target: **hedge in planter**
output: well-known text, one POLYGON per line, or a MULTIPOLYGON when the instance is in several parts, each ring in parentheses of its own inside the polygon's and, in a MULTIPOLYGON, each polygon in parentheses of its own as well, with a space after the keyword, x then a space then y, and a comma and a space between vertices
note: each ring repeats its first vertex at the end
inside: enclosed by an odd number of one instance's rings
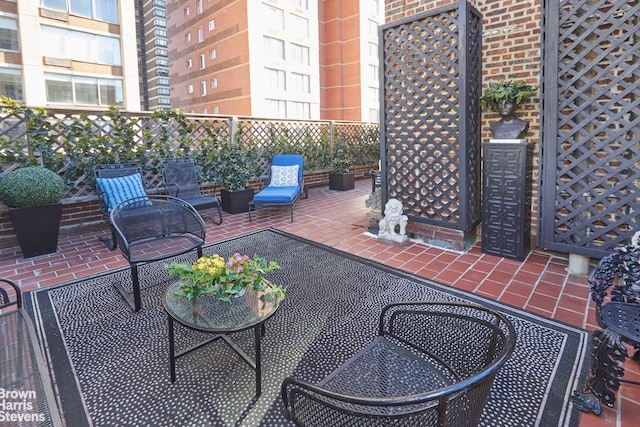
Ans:
POLYGON ((31 166, 12 171, 0 180, 0 199, 10 208, 9 212, 12 219, 17 238, 25 258, 56 252, 61 218, 62 205, 59 201, 64 191, 64 184, 60 176, 50 170, 40 166, 31 166))

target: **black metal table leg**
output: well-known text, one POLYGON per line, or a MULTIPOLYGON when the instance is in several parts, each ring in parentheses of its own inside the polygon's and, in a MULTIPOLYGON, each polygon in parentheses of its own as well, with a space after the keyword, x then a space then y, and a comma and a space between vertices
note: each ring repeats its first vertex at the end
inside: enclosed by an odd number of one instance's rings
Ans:
POLYGON ((170 379, 171 383, 174 383, 176 378, 175 363, 175 350, 174 333, 174 329, 173 318, 168 314, 168 324, 169 346, 169 359, 170 379))
POLYGON ((260 397, 262 388, 261 383, 261 341, 262 331, 261 326, 263 323, 254 326, 255 346, 255 360, 256 382, 256 397, 260 397))

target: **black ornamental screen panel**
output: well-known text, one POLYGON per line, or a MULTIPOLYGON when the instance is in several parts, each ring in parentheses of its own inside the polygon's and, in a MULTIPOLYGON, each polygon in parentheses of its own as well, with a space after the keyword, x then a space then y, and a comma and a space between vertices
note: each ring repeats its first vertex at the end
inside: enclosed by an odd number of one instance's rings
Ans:
POLYGON ((543 49, 543 87, 540 201, 538 247, 595 257, 606 255, 620 243, 627 242, 635 230, 640 229, 640 61, 640 0, 568 1, 549 0, 544 2, 543 49))
POLYGON ((381 151, 383 187, 383 200, 400 199, 410 220, 469 232, 479 223, 481 213, 480 148, 480 129, 481 49, 482 16, 465 1, 381 26, 380 34, 382 94, 381 117, 381 151))

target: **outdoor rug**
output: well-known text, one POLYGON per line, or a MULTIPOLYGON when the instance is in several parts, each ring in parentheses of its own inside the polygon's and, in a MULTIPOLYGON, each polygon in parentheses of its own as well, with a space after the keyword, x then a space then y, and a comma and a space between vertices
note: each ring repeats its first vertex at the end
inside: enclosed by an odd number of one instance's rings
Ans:
MULTIPOLYGON (((271 281, 286 286, 286 298, 274 316, 266 322, 266 334, 262 342, 263 393, 255 400, 255 372, 222 341, 216 341, 178 360, 176 383, 169 380, 167 316, 162 307, 161 296, 169 280, 162 262, 140 268, 140 277, 144 284, 142 310, 135 314, 112 286, 113 281, 130 282, 129 268, 31 293, 28 300, 51 367, 59 399, 68 425, 151 426, 288 426, 279 396, 282 379, 291 375, 313 382, 319 381, 372 340, 376 333, 379 312, 386 303, 401 300, 431 300, 468 301, 492 307, 506 314, 513 321, 517 334, 517 348, 496 379, 482 418, 483 426, 576 426, 579 412, 571 406, 570 396, 585 374, 584 357, 589 342, 586 331, 464 292, 281 232, 269 229, 206 246, 205 253, 218 253, 226 257, 236 252, 261 255, 280 264, 283 268, 267 276, 271 281)), ((207 336, 177 325, 175 330, 178 350, 187 348, 207 336)), ((253 354, 253 333, 251 329, 231 336, 249 355, 253 354)))

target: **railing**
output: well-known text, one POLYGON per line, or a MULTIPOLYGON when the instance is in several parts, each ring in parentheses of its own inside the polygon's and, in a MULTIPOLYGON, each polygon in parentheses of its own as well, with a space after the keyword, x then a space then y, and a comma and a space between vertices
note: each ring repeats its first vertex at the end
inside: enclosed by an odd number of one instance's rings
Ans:
POLYGON ((379 126, 375 123, 291 120, 278 120, 262 118, 200 115, 186 115, 179 111, 159 111, 152 113, 125 113, 113 108, 106 111, 56 110, 33 109, 15 104, 4 108, 0 116, 0 165, 4 174, 22 165, 40 164, 62 175, 67 188, 62 200, 67 204, 95 199, 94 180, 92 172, 92 165, 102 163, 135 162, 143 165, 148 188, 152 191, 161 188, 162 180, 159 166, 162 159, 187 156, 194 157, 204 172, 204 178, 210 181, 216 180, 216 154, 223 144, 242 144, 251 147, 257 154, 255 180, 267 174, 272 155, 279 153, 293 152, 302 154, 305 160, 305 171, 311 173, 331 168, 334 144, 343 142, 348 148, 354 166, 377 164, 379 157, 379 126))

